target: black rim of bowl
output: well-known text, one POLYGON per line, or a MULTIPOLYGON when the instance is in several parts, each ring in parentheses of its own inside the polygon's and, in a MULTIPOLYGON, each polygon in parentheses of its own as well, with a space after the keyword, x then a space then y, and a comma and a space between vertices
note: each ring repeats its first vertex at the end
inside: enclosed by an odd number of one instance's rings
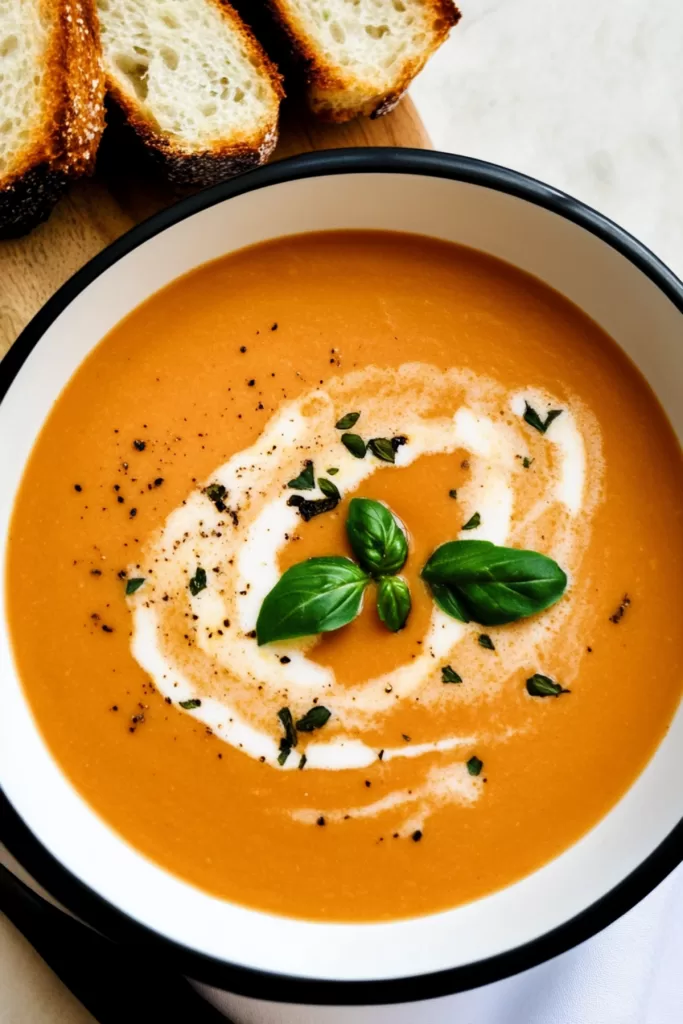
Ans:
MULTIPOLYGON (((80 918, 110 938, 144 948, 144 953, 196 980, 218 988, 261 999, 308 1004, 358 1005, 398 1003, 447 995, 494 982, 537 965, 581 943, 620 917, 650 892, 683 860, 683 819, 638 868, 584 911, 551 931, 519 947, 468 965, 412 977, 363 981, 321 980, 256 970, 208 956, 167 939, 119 911, 64 868, 34 836, 0 789, 0 839, 36 880, 80 918)), ((520 173, 472 158, 430 151, 392 148, 371 148, 329 151, 308 154, 272 164, 203 191, 159 213, 129 231, 86 264, 58 290, 23 331, 0 366, 0 400, 5 395, 26 358, 55 319, 95 279, 132 250, 169 227, 224 200, 268 186, 310 177, 354 173, 394 173, 451 179, 510 194, 566 218, 603 240, 637 267, 683 314, 683 283, 643 244, 605 217, 571 197, 520 173)))

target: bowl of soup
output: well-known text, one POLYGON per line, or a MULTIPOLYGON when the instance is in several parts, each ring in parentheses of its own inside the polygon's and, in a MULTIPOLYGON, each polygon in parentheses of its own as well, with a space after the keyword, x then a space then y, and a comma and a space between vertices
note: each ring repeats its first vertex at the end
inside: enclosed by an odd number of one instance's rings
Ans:
POLYGON ((648 250, 601 215, 538 182, 483 162, 436 153, 369 149, 313 155, 278 163, 186 200, 131 231, 73 277, 28 326, 3 364, 0 415, 4 596, 1 643, 3 842, 61 903, 103 933, 162 954, 220 1002, 220 990, 299 1004, 397 1003, 455 992, 507 976, 568 949, 617 918, 658 883, 681 858, 683 623, 676 609, 683 576, 682 285, 648 250))

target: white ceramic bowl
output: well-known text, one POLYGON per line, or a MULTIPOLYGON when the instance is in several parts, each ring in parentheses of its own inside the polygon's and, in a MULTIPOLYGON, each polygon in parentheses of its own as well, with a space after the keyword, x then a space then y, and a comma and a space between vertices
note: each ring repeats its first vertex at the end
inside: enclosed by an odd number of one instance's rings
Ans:
MULTIPOLYGON (((0 636, 0 782, 3 790, 1 838, 31 873, 65 905, 105 934, 162 949, 184 973, 214 987, 263 998, 302 1003, 395 1003, 454 992, 505 977, 568 949, 614 920, 652 889, 683 857, 683 709, 642 775, 612 811, 578 843, 526 879, 470 904, 443 913, 392 923, 343 925, 278 918, 218 900, 171 875, 139 854, 97 817, 62 774, 36 728, 14 668, 5 629, 0 636)), ((521 175, 473 160, 430 152, 379 149, 326 152, 275 164, 190 198, 139 226, 94 259, 59 291, 26 329, 2 365, 0 420, 0 529, 6 533, 14 497, 33 442, 59 392, 86 355, 123 316, 169 281, 206 261, 256 242, 289 234, 322 229, 369 228, 415 232, 481 249, 532 273, 571 299, 614 337, 650 382, 680 437, 683 426, 683 285, 645 248, 609 221, 568 197, 521 175)))

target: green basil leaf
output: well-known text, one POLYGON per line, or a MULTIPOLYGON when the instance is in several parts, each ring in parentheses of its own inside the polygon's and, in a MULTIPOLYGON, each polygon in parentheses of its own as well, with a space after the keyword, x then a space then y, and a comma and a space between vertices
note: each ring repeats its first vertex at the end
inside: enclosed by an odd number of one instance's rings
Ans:
POLYGON ((444 584, 430 584, 430 590, 435 602, 440 609, 450 616, 462 622, 468 623, 470 619, 461 601, 459 600, 456 592, 444 584))
POLYGON ((283 745, 285 741, 281 740, 280 745, 280 752, 277 759, 279 765, 283 766, 287 760, 291 752, 291 746, 283 745))
POLYGON ((342 435, 341 440, 349 452, 355 457, 361 459, 365 457, 367 448, 365 443, 359 435, 351 433, 346 433, 342 435))
POLYGON ((469 530, 474 529, 479 527, 481 523, 481 517, 479 512, 475 512, 469 520, 462 526, 462 530, 469 530))
POLYGON ((380 620, 385 624, 390 631, 396 632, 404 627, 411 609, 411 598, 408 585, 403 578, 396 576, 384 576, 379 581, 377 599, 377 608, 380 620))
MULTIPOLYGON (((422 570, 422 576, 434 590, 435 584, 448 587, 448 600, 453 600, 461 613, 453 616, 462 619, 464 614, 468 619, 484 625, 500 625, 530 616, 554 604, 564 593, 567 583, 567 576, 557 563, 548 557, 536 552, 497 546, 486 540, 459 540, 444 544, 435 551, 422 570)), ((444 611, 451 615, 443 590, 438 593, 437 602, 444 611)))
POLYGON ((138 591, 147 579, 145 578, 129 578, 126 583, 125 591, 126 595, 131 595, 138 591))
POLYGON ((360 412, 349 412, 339 419, 335 425, 336 429, 343 430, 347 430, 352 427, 353 427, 360 417, 360 412))
POLYGON ((327 556, 309 559, 293 566, 284 573, 262 603, 256 626, 258 645, 335 630, 351 622, 360 611, 364 591, 368 581, 368 575, 347 557, 327 556))
POLYGON ((495 651, 495 646, 491 638, 488 634, 480 634, 477 639, 480 646, 488 650, 495 651))
POLYGON ((300 495, 293 495, 287 500, 287 505, 296 507, 302 518, 307 522, 318 515, 334 510, 339 503, 341 497, 338 491, 336 496, 319 499, 305 499, 300 495))
POLYGON ((321 705, 314 705, 301 719, 296 722, 296 728, 302 732, 311 732, 324 726, 331 716, 331 712, 325 707, 321 705))
POLYGON ((346 525, 347 533, 352 549, 362 566, 374 575, 393 574, 399 572, 405 563, 408 553, 408 543, 404 532, 396 518, 388 508, 380 502, 363 498, 353 498, 350 503, 346 525))
POLYGON ((339 470, 338 467, 328 467, 327 471, 328 475, 332 476, 338 474, 339 470))
POLYGON ((526 680, 526 688, 529 695, 540 697, 554 696, 556 697, 563 693, 569 693, 570 691, 554 681, 549 677, 536 673, 526 680))
POLYGON ((189 582, 189 589, 192 596, 197 596, 207 585, 207 580, 206 571, 202 568, 198 566, 194 575, 189 582))
POLYGON ((339 490, 333 482, 325 478, 318 478, 318 487, 327 498, 334 498, 338 501, 342 499, 339 490))
POLYGON ((312 460, 307 460, 304 465, 304 468, 298 477, 288 482, 287 487, 291 489, 302 490, 312 490, 315 486, 314 469, 312 460))
POLYGON ((391 439, 383 438, 373 438, 368 443, 368 447, 371 451, 378 459, 391 463, 395 463, 395 449, 391 439))
POLYGON ((483 767, 483 763, 477 756, 473 756, 466 762, 469 775, 477 777, 479 775, 483 767))
POLYGON ((563 410, 550 410, 543 421, 537 411, 525 401, 525 410, 523 418, 525 422, 541 433, 546 433, 549 427, 554 420, 561 415, 563 410))
POLYGON ((180 701, 179 704, 180 707, 186 710, 190 710, 195 709, 201 706, 201 699, 189 699, 184 701, 180 701))
POLYGON ((450 663, 449 665, 442 667, 441 674, 442 672, 442 683, 452 683, 457 684, 462 683, 462 679, 457 672, 453 669, 450 663))

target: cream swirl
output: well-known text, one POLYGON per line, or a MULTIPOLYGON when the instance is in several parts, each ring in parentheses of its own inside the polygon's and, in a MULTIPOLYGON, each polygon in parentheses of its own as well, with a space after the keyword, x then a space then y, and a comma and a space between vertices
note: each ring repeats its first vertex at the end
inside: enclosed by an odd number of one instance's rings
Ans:
MULTIPOLYGON (((439 699, 443 689, 437 670, 477 628, 451 619, 434 606, 420 655, 395 670, 350 687, 339 685, 332 670, 308 657, 317 638, 258 647, 252 636, 261 603, 278 578, 278 554, 300 523, 296 508, 288 506, 285 482, 299 473, 303 459, 340 467, 335 480, 343 496, 352 492, 374 472, 393 472, 393 465, 373 458, 355 459, 341 444, 335 420, 350 408, 363 408, 363 431, 366 436, 406 435, 408 440, 396 453, 397 468, 428 454, 467 451, 471 474, 457 496, 463 508, 477 508, 482 518, 477 538, 542 550, 561 564, 570 578, 566 597, 542 616, 514 624, 499 632, 497 666, 494 672, 474 645, 467 645, 476 685, 460 692, 457 699, 476 700, 495 691, 514 672, 537 655, 582 603, 573 583, 590 535, 591 514, 599 498, 602 467, 599 434, 592 417, 575 401, 561 403, 542 391, 509 392, 494 380, 456 369, 445 372, 417 362, 389 372, 373 367, 343 376, 282 405, 251 447, 234 455, 170 515, 162 529, 147 542, 135 575, 145 574, 146 583, 129 601, 133 616, 132 653, 162 693, 176 702, 199 698, 201 705, 187 711, 244 754, 277 767, 279 732, 277 712, 285 703, 302 713, 318 698, 334 712, 329 724, 306 745, 307 768, 331 770, 363 768, 377 759, 377 749, 363 741, 365 730, 378 727, 387 713, 419 690, 423 705, 439 699), (522 421, 526 401, 541 408, 561 404, 565 412, 548 428, 541 454, 535 451, 533 479, 521 466, 529 455, 530 427, 522 421), (200 565, 207 573, 207 587, 193 597, 187 585, 200 565), (204 493, 208 483, 220 483, 227 491, 221 510, 204 493)), ((471 745, 477 737, 450 735, 429 743, 384 749, 384 760, 453 752, 471 745)), ((451 798, 472 799, 478 781, 458 779, 451 798)), ((298 759, 290 757, 283 770, 296 769, 298 759)))

